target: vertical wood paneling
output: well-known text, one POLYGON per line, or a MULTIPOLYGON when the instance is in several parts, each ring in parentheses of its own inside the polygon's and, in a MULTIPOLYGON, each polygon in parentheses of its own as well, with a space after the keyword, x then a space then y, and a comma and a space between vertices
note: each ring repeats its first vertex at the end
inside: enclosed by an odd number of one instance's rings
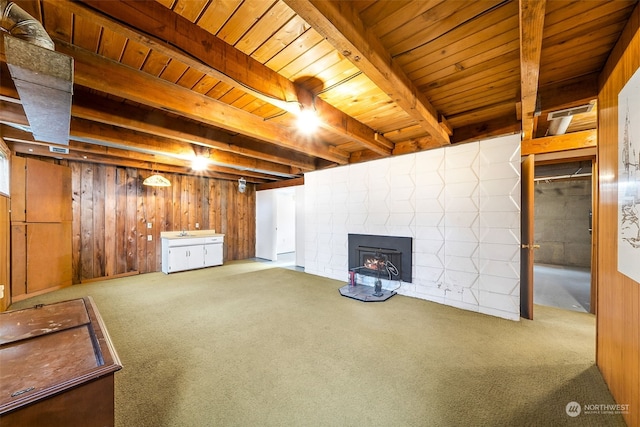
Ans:
POLYGON ((136 271, 138 271, 137 234, 137 225, 138 187, 138 182, 137 171, 132 168, 127 168, 126 199, 126 209, 125 226, 126 232, 125 236, 126 248, 126 273, 136 271))
POLYGON ((117 192, 116 177, 117 171, 114 166, 106 166, 104 195, 109 194, 113 196, 105 199, 104 227, 105 239, 104 249, 105 253, 105 277, 113 276, 117 274, 117 258, 115 255, 117 247, 117 192))
MULTIPOLYGON (((72 279, 73 283, 78 283, 81 279, 81 270, 80 266, 81 260, 81 243, 82 241, 80 221, 72 221, 72 279)), ((81 195, 80 191, 81 187, 82 165, 76 162, 68 164, 71 170, 72 184, 72 218, 78 218, 81 214, 81 195)))
POLYGON ((195 223, 199 223, 201 229, 212 229, 225 234, 225 261, 249 258, 255 256, 255 192, 252 185, 248 185, 246 193, 238 194, 236 182, 203 177, 164 174, 173 184, 167 188, 155 188, 142 186, 142 179, 150 174, 146 171, 140 172, 135 169, 70 161, 69 166, 72 172, 73 252, 73 283, 137 272, 142 273, 161 271, 161 231, 185 230, 195 230, 195 223), (147 228, 147 223, 152 223, 152 228, 147 228), (152 235, 152 241, 147 240, 148 235, 152 235))
POLYGON ((640 284, 617 272, 617 219, 618 127, 618 94, 630 78, 640 67, 640 5, 635 10, 601 77, 600 90, 598 101, 598 155, 599 175, 598 200, 599 206, 598 219, 598 259, 597 340, 597 364, 615 399, 620 404, 629 404, 629 411, 624 417, 629 426, 640 426, 640 284))
POLYGON ((121 274, 126 272, 126 221, 126 202, 127 198, 126 183, 127 183, 126 170, 121 168, 117 168, 116 173, 116 194, 112 196, 116 199, 116 227, 114 231, 116 238, 116 244, 115 251, 121 255, 119 256, 114 256, 116 260, 116 274, 121 274))
POLYGON ((105 194, 106 172, 106 167, 102 165, 96 165, 93 175, 93 227, 93 245, 94 251, 93 274, 101 277, 105 276, 105 241, 106 237, 105 232, 105 194))
POLYGON ((80 278, 90 277, 94 275, 93 266, 94 255, 93 236, 93 229, 95 225, 93 222, 93 168, 91 164, 84 164, 81 169, 80 200, 80 236, 81 240, 80 245, 80 278))

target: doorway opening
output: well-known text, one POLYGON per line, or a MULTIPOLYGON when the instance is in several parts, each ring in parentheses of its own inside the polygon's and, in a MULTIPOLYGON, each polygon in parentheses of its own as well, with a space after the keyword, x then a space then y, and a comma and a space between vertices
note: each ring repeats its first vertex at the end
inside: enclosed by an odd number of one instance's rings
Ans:
POLYGON ((255 260, 266 262, 278 267, 303 270, 304 248, 304 217, 301 213, 304 205, 304 195, 302 186, 293 186, 259 191, 256 195, 256 253, 255 260))
POLYGON ((592 209, 593 203, 592 160, 540 165, 536 165, 534 183, 534 218, 535 242, 540 246, 534 253, 534 279, 533 296, 535 304, 582 312, 592 312, 594 304, 591 300, 592 290, 591 266, 592 258, 592 209))

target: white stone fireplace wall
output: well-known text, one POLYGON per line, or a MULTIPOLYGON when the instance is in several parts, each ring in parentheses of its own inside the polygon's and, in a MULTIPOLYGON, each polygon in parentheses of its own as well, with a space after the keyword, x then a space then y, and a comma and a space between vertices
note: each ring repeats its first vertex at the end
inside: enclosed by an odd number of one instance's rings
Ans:
POLYGON ((413 283, 402 283, 397 293, 513 320, 519 320, 520 269, 520 135, 503 137, 324 170, 305 174, 305 272, 347 282, 348 270, 348 233, 413 237, 413 283))

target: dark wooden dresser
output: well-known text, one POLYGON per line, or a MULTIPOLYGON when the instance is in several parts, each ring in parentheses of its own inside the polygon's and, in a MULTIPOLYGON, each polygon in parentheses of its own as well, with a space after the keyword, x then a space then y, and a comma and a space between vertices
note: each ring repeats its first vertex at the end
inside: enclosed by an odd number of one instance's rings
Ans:
POLYGON ((114 373, 122 368, 120 361, 97 309, 91 297, 32 307, 31 308, 0 313, 0 423, 1 427, 26 426, 62 426, 69 427, 114 426, 114 373))

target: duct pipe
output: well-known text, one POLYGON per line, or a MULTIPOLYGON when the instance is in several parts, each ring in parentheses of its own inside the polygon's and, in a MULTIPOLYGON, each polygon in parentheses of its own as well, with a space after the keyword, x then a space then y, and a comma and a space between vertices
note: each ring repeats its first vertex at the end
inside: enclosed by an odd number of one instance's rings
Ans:
POLYGON ((570 115, 562 117, 553 119, 549 121, 549 135, 560 135, 565 134, 574 116, 570 115))
POLYGON ((8 0, 0 0, 0 27, 13 36, 49 50, 55 50, 55 45, 40 22, 35 19, 20 7, 13 2, 8 0))
POLYGON ((35 140, 68 145, 71 113, 73 81, 73 58, 55 51, 55 45, 40 22, 35 19, 14 3, 8 0, 0 0, 0 27, 8 33, 4 35, 5 56, 8 67, 17 90, 35 140))

